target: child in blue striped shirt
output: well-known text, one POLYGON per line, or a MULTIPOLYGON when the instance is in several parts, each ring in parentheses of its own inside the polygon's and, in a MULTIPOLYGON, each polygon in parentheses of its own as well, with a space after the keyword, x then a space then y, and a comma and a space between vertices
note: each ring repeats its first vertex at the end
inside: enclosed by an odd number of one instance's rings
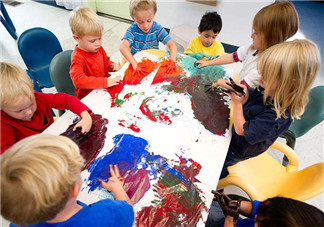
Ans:
POLYGON ((157 5, 155 0, 130 0, 130 14, 134 21, 127 31, 122 39, 120 50, 123 55, 129 62, 132 66, 135 71, 137 68, 137 62, 132 55, 142 50, 149 49, 159 49, 159 41, 166 45, 169 49, 170 53, 170 60, 175 64, 176 59, 176 55, 177 49, 175 44, 164 28, 156 22, 154 21, 154 17, 157 10, 157 5))

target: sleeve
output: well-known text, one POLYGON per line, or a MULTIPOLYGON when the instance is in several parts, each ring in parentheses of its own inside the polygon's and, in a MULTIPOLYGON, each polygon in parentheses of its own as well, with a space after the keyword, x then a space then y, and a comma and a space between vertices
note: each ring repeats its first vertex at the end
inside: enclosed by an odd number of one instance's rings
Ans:
POLYGON ((187 48, 184 52, 184 54, 194 54, 195 53, 195 49, 194 46, 195 48, 194 42, 195 38, 193 38, 190 42, 188 47, 187 48))
POLYGON ((9 125, 1 123, 1 154, 2 154, 16 142, 15 133, 15 131, 13 127, 9 125))
POLYGON ((99 77, 89 76, 85 74, 84 69, 84 68, 86 64, 81 57, 76 54, 72 54, 71 61, 70 73, 71 79, 75 87, 79 89, 87 89, 106 88, 107 86, 107 78, 105 77, 99 77))
POLYGON ((103 49, 103 54, 105 62, 105 68, 109 69, 108 70, 108 72, 112 72, 113 70, 113 66, 114 62, 110 60, 110 58, 103 49))
POLYGON ((215 50, 216 50, 214 54, 215 56, 219 55, 221 56, 225 54, 225 51, 223 46, 221 42, 217 40, 215 41, 216 43, 215 50))
POLYGON ((122 39, 122 40, 125 39, 129 41, 131 47, 132 43, 133 44, 135 37, 135 35, 133 33, 132 24, 131 27, 128 28, 123 38, 122 39))
POLYGON ((157 37, 159 41, 163 43, 165 46, 171 39, 171 38, 168 33, 161 25, 157 24, 158 28, 158 30, 159 32, 157 37))
POLYGON ((252 203, 252 211, 250 215, 251 216, 249 217, 254 219, 255 215, 257 214, 257 210, 259 206, 259 205, 261 202, 257 200, 253 200, 252 203))
POLYGON ((50 107, 53 108, 61 110, 63 109, 67 109, 80 116, 80 115, 83 111, 87 111, 91 112, 91 110, 84 104, 78 99, 76 97, 63 93, 58 93, 54 94, 48 93, 42 95, 46 98, 45 99, 50 107))
POLYGON ((251 44, 247 44, 247 45, 242 46, 237 49, 237 56, 239 60, 240 61, 244 61, 246 59, 248 52, 249 48, 250 50, 251 44))

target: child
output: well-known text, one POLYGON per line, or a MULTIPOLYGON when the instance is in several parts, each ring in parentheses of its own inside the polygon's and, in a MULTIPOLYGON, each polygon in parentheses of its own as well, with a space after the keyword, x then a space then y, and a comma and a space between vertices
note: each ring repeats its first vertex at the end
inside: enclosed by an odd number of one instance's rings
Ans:
POLYGON ((53 117, 51 112, 52 108, 60 109, 68 109, 82 117, 81 120, 75 125, 74 129, 81 126, 83 134, 89 131, 92 125, 92 119, 89 113, 91 110, 76 98, 72 96, 63 93, 49 94, 40 93, 33 90, 33 84, 26 72, 19 67, 10 63, 0 62, 1 82, 0 86, 1 106, 1 154, 16 142, 26 137, 42 132, 54 122, 53 117))
POLYGON ((239 74, 239 81, 243 84, 254 89, 258 84, 260 76, 257 70, 256 61, 255 61, 258 55, 268 48, 276 44, 283 42, 294 35, 298 31, 299 23, 298 15, 295 8, 291 2, 283 1, 278 1, 261 9, 255 16, 253 22, 253 31, 251 37, 253 40, 253 45, 248 45, 240 47, 237 51, 231 54, 226 54, 222 57, 216 58, 210 61, 198 61, 200 64, 199 68, 211 65, 220 65, 232 63, 240 61, 244 62, 241 70, 239 74))
POLYGON ((91 92, 93 89, 100 88, 107 88, 116 85, 120 80, 120 76, 113 79, 109 77, 109 72, 119 71, 120 66, 110 60, 102 46, 102 35, 104 27, 98 16, 87 6, 80 6, 74 11, 72 11, 70 19, 70 26, 73 34, 73 38, 78 42, 78 44, 72 54, 71 59, 70 75, 75 87, 75 94, 77 98, 81 99, 91 92))
POLYGON ((176 55, 177 49, 175 44, 164 28, 156 22, 154 21, 154 17, 157 10, 157 5, 155 0, 130 0, 130 14, 135 22, 129 27, 122 40, 120 50, 123 55, 126 59, 132 66, 135 72, 141 70, 137 66, 137 62, 133 56, 136 53, 142 50, 149 49, 159 49, 159 42, 161 42, 169 47, 170 53, 170 58, 172 66, 175 68, 176 55))
MULTIPOLYGON (((304 108, 308 101, 308 93, 312 83, 319 69, 320 63, 320 55, 316 46, 308 40, 295 40, 290 42, 285 42, 273 46, 264 51, 257 59, 258 70, 260 73, 260 84, 257 89, 250 89, 248 91, 246 86, 241 85, 244 89, 246 95, 240 97, 232 92, 229 94, 233 103, 233 118, 234 126, 232 132, 232 136, 227 155, 221 174, 220 178, 225 178, 228 174, 227 167, 241 161, 258 155, 266 151, 271 144, 277 139, 279 135, 286 131, 294 118, 298 118, 304 113, 304 108)), ((221 86, 225 87, 225 79, 219 79, 213 86, 221 86)))
POLYGON ((1 215, 13 223, 11 226, 21 225, 32 226, 125 226, 132 226, 134 218, 134 212, 130 204, 130 200, 123 188, 123 185, 125 177, 120 177, 117 165, 110 167, 111 176, 107 182, 102 182, 102 187, 113 193, 116 200, 105 199, 95 203, 88 205, 76 200, 82 185, 82 181, 80 172, 84 164, 84 160, 80 154, 78 146, 69 138, 62 136, 39 134, 24 139, 20 141, 11 148, 2 156, 1 163, 1 215))
POLYGON ((218 193, 215 195, 217 202, 214 200, 206 223, 206 227, 215 226, 232 226, 237 226, 252 227, 256 226, 261 227, 276 227, 280 226, 289 227, 300 227, 321 226, 324 222, 324 213, 317 208, 306 203, 289 198, 279 197, 270 198, 262 202, 255 200, 250 202, 250 201, 231 200, 227 195, 218 193), (240 214, 249 218, 236 220, 240 214))
POLYGON ((185 51, 184 53, 187 54, 192 54, 201 53, 205 55, 214 56, 220 55, 220 56, 224 55, 224 49, 221 43, 217 40, 216 39, 217 36, 221 30, 222 26, 222 21, 220 15, 215 12, 208 12, 206 13, 205 13, 201 20, 198 28, 198 32, 200 36, 198 36, 192 39, 188 47, 185 51))

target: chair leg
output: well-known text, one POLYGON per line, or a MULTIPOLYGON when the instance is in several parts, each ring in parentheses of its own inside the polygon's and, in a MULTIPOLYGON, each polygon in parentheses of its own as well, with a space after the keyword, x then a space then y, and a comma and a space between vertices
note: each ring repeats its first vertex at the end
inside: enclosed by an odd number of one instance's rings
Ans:
POLYGON ((3 1, 1 1, 1 5, 0 8, 1 6, 1 11, 5 19, 5 20, 14 32, 16 32, 16 29, 9 16, 4 6, 3 1))
MULTIPOLYGON (((280 135, 280 137, 281 137, 285 138, 286 142, 287 145, 293 149, 294 149, 296 141, 296 139, 295 135, 292 131, 288 130, 287 131, 280 135)), ((283 166, 287 166, 289 162, 287 157, 285 155, 283 158, 282 164, 283 166)))
POLYGON ((17 36, 15 32, 6 20, 0 15, 0 18, 1 22, 10 34, 12 37, 12 39, 13 37, 16 41, 18 37, 17 36))

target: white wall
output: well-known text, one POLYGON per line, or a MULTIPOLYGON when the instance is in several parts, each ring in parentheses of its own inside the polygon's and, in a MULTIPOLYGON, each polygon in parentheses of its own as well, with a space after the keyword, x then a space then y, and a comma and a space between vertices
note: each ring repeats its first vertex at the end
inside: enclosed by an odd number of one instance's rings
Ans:
POLYGON ((275 1, 273 0, 267 0, 251 1, 247 0, 243 1, 241 0, 231 1, 227 0, 217 1, 216 7, 207 5, 189 2, 182 0, 169 1, 165 0, 157 0, 158 8, 155 20, 163 26, 169 28, 171 28, 183 24, 188 24, 196 28, 199 24, 201 18, 206 11, 216 11, 221 15, 223 23, 223 27, 218 37, 219 41, 239 46, 252 42, 250 37, 252 28, 252 23, 254 16, 260 9, 275 1), (235 32, 240 31, 242 32, 235 32))

